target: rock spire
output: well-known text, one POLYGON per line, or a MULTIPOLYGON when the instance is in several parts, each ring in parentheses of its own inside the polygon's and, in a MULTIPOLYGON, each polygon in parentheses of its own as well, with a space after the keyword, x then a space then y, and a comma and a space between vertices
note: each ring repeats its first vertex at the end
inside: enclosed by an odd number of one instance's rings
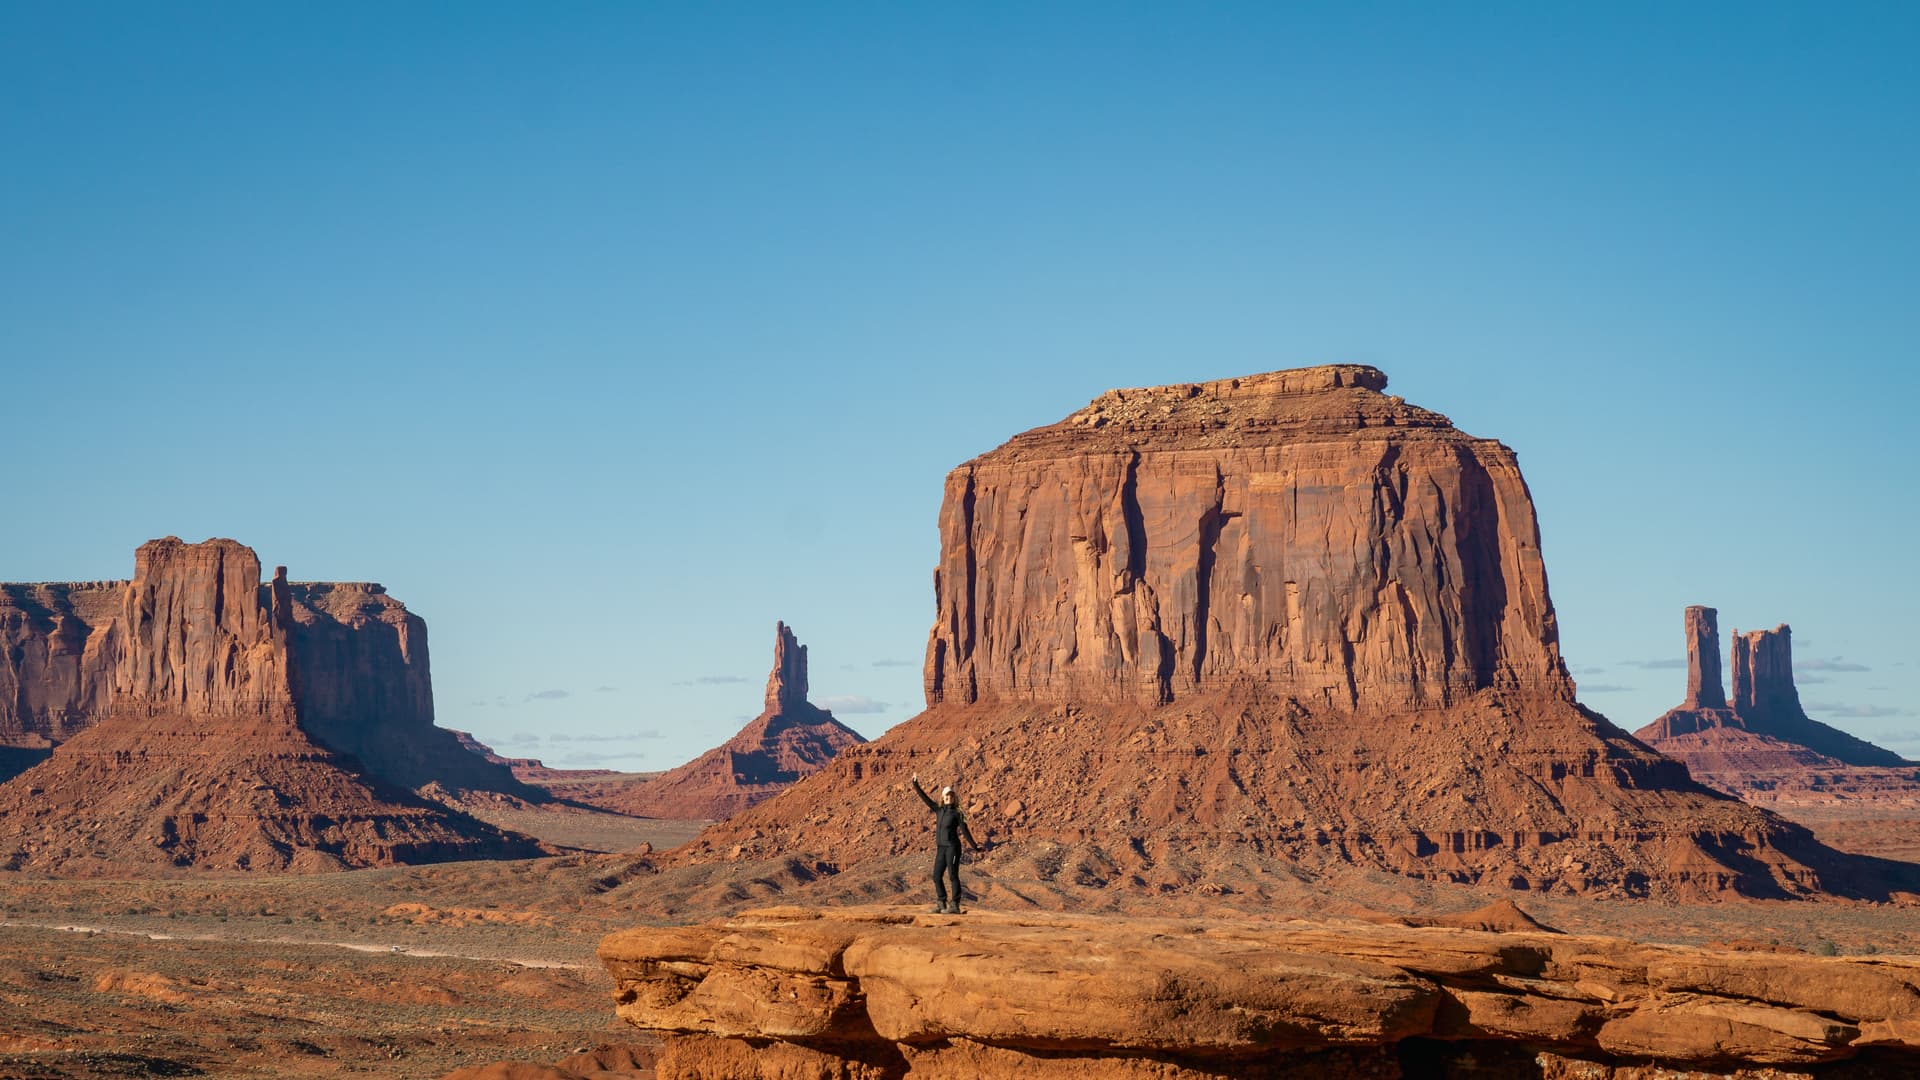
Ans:
POLYGON ((1716 609, 1697 605, 1685 608, 1685 624, 1687 639, 1688 687, 1685 708, 1725 708, 1726 700, 1721 663, 1721 650, 1718 634, 1716 609))
POLYGON ((768 680, 765 695, 765 705, 770 710, 787 710, 806 704, 808 692, 807 647, 799 644, 793 632, 782 622, 776 622, 774 665, 768 680))
POLYGON ((1858 776, 1842 781, 1830 771, 1845 768, 1899 768, 1911 765, 1897 755, 1806 715, 1793 676, 1790 628, 1784 623, 1773 629, 1732 633, 1730 700, 1718 691, 1719 643, 1713 608, 1688 607, 1685 622, 1689 660, 1687 700, 1635 733, 1636 737, 1687 765, 1695 777, 1723 790, 1743 792, 1755 784, 1761 791, 1801 785, 1813 770, 1828 770, 1824 783, 1837 789, 1860 782, 1858 776))
POLYGON ((709 820, 723 819, 780 793, 798 781, 822 769, 845 749, 866 742, 863 737, 808 701, 807 649, 784 622, 776 623, 774 666, 767 682, 764 711, 725 742, 678 768, 608 791, 603 789, 585 797, 597 805, 620 812, 650 817, 709 820))

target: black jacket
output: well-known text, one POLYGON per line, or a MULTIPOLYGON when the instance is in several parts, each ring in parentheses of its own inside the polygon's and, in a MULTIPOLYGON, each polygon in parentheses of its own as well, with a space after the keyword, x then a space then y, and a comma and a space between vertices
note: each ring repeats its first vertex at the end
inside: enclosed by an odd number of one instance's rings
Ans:
POLYGON ((915 791, 926 805, 936 813, 936 836, 939 847, 958 849, 962 838, 977 851, 980 847, 968 828, 964 815, 957 806, 950 806, 937 802, 924 791, 915 779, 912 784, 915 791))

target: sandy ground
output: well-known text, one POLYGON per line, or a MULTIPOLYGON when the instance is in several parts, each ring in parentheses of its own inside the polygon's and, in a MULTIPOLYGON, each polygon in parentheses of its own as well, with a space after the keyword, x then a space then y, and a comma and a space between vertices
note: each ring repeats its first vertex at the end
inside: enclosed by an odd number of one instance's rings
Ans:
MULTIPOLYGON (((160 1076, 348 1076, 433 1078, 457 1066, 511 1059, 549 1062, 597 1044, 649 1045, 645 1034, 615 1026, 610 984, 593 955, 599 938, 612 930, 642 923, 682 922, 772 902, 922 902, 928 886, 921 860, 809 880, 789 866, 746 864, 657 872, 644 857, 608 854, 295 876, 188 876, 157 880, 67 880, 0 872, 0 1080, 160 1076)), ((1018 852, 996 853, 967 869, 985 908, 1027 897, 1035 906, 1096 911, 1219 911, 1308 918, 1463 911, 1505 896, 1548 924, 1570 931, 1685 943, 1737 942, 1834 954, 1920 953, 1920 908, 1854 903, 1736 902, 1692 905, 1596 900, 1480 890, 1360 870, 1312 882, 1276 873, 1254 894, 1134 897, 1026 880, 1018 852)), ((562 829, 599 829, 623 851, 688 835, 693 823, 621 824, 590 820, 560 822, 562 829)), ((1822 823, 1840 837, 1852 826, 1843 818, 1822 823)))

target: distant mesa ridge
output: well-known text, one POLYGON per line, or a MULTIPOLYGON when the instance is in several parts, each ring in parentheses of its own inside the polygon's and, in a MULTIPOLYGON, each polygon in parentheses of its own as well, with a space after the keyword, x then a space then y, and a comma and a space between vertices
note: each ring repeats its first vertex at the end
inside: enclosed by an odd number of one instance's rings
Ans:
POLYGON ((866 742, 863 737, 808 701, 808 650, 783 621, 776 624, 773 665, 765 688, 763 711, 726 742, 682 766, 617 789, 581 796, 605 808, 640 816, 705 820, 721 819, 759 803, 819 770, 845 749, 866 742))
MULTIPOLYGON (((1386 375, 1369 365, 1333 364, 1236 378, 1105 392, 1058 422, 1019 434, 949 473, 938 520, 941 542, 924 670, 927 710, 670 854, 679 863, 812 854, 841 868, 886 875, 925 841, 901 820, 915 810, 907 776, 957 784, 977 829, 1036 853, 1030 871, 1087 887, 1181 891, 1207 879, 1252 888, 1281 863, 1313 873, 1356 864, 1422 877, 1540 891, 1623 896, 1811 895, 1863 878, 1862 864, 1823 847, 1804 828, 1695 784, 1685 770, 1578 703, 1562 656, 1532 499, 1511 448, 1458 431, 1446 417, 1385 393, 1386 375)), ((1762 649, 1752 660, 1753 694, 1765 697, 1776 660, 1762 649)))
POLYGON ((131 581, 0 586, 0 741, 26 770, 0 786, 0 867, 107 872, 124 865, 315 869, 444 859, 539 854, 543 848, 412 794, 428 784, 540 797, 503 769, 463 750, 454 734, 435 728, 425 624, 373 583, 291 583, 283 566, 264 584, 255 552, 227 538, 190 544, 171 536, 140 545, 131 581))

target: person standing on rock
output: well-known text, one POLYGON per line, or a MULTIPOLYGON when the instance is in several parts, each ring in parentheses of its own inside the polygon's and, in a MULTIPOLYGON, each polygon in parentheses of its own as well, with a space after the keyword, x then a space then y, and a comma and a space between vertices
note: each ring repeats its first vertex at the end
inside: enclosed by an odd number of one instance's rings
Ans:
POLYGON ((944 787, 938 803, 920 786, 916 772, 911 778, 913 788, 920 798, 936 815, 936 837, 937 845, 934 878, 937 904, 934 913, 960 914, 961 892, 959 872, 961 838, 978 854, 984 850, 975 840, 957 803, 957 795, 951 786, 944 787), (951 885, 951 902, 949 902, 949 881, 951 885))

